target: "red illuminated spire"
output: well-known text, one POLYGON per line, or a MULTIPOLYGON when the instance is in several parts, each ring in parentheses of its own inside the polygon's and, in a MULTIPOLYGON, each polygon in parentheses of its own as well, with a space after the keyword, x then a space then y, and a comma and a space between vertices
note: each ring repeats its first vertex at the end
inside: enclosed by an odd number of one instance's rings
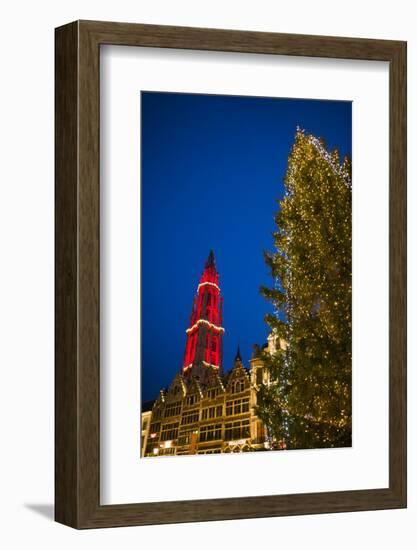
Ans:
POLYGON ((197 289, 197 294, 194 298, 189 328, 186 330, 187 338, 182 371, 185 377, 198 377, 201 382, 205 382, 211 371, 222 373, 222 337, 224 330, 221 325, 222 321, 222 298, 220 294, 219 275, 216 269, 214 254, 211 250, 208 258, 197 289))

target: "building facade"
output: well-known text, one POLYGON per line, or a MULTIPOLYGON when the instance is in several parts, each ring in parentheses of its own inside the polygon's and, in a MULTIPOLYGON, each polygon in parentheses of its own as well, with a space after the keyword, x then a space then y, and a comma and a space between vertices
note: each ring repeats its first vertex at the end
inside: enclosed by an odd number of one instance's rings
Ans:
MULTIPOLYGON (((267 450, 271 447, 265 427, 255 412, 257 390, 260 384, 270 384, 268 371, 260 358, 251 358, 249 368, 245 368, 238 348, 232 369, 224 375, 222 361, 222 342, 224 331, 222 324, 222 299, 214 255, 211 251, 201 277, 193 303, 189 326, 186 331, 186 344, 182 367, 167 389, 162 389, 153 403, 142 409, 141 455, 147 457, 174 455, 225 453, 267 450)), ((268 339, 268 351, 274 353, 278 340, 271 335, 268 339)))

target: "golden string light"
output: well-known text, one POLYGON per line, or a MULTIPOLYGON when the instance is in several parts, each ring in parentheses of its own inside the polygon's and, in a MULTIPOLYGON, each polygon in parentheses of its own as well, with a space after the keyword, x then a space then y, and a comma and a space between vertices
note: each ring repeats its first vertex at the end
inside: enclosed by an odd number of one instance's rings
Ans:
POLYGON ((274 279, 274 289, 263 289, 263 294, 274 304, 274 315, 267 317, 273 331, 277 331, 289 342, 287 351, 265 359, 278 383, 261 392, 259 402, 260 415, 279 439, 287 440, 290 447, 339 446, 350 441, 351 433, 351 190, 350 160, 346 159, 340 163, 338 151, 329 152, 322 141, 297 127, 294 145, 289 156, 285 184, 285 193, 275 218, 277 228, 274 234, 275 252, 266 257, 274 279))

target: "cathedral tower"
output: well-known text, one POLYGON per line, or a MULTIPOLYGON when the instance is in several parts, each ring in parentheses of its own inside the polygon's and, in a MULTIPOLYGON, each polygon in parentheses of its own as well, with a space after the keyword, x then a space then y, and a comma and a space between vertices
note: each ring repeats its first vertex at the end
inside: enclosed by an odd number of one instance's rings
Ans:
POLYGON ((203 384, 207 381, 209 374, 214 371, 222 375, 222 336, 225 330, 222 326, 222 298, 220 294, 219 277, 215 263, 214 252, 210 251, 193 303, 189 327, 186 331, 187 337, 182 373, 186 378, 197 377, 203 384))

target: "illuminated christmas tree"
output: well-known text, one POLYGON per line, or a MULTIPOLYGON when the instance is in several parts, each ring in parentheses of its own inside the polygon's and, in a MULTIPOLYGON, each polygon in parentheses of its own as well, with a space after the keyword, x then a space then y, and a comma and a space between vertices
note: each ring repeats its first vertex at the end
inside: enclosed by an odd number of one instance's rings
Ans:
POLYGON ((289 448, 340 447, 351 445, 351 307, 352 291, 351 268, 351 165, 348 159, 340 163, 338 151, 327 152, 324 142, 297 128, 294 145, 289 156, 285 184, 285 196, 279 203, 274 236, 275 251, 264 255, 274 280, 274 288, 261 288, 262 294, 274 304, 274 313, 266 319, 275 334, 287 342, 272 356, 265 353, 264 357, 274 381, 270 386, 259 388, 257 413, 267 426, 278 446, 289 448))

